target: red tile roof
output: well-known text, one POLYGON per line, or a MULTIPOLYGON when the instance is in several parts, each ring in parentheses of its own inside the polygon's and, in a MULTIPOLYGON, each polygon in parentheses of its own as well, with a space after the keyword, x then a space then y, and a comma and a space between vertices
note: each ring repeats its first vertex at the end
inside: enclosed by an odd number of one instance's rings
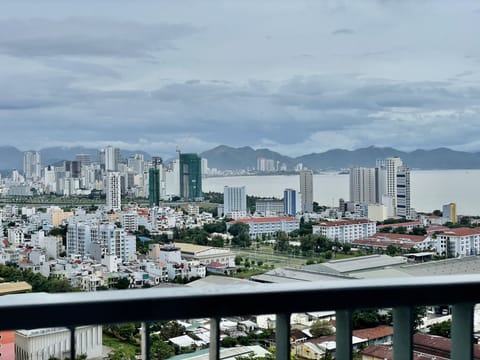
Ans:
POLYGON ((362 351, 361 352, 362 355, 371 357, 379 359, 392 360, 393 360, 393 351, 391 347, 390 346, 376 345, 372 345, 362 351))
POLYGON ((294 217, 258 217, 254 218, 241 218, 230 222, 230 224, 241 223, 247 223, 245 224, 252 223, 259 223, 280 222, 284 221, 295 222, 300 222, 294 217))
POLYGON ((418 221, 413 221, 411 222, 396 223, 390 224, 378 225, 377 228, 380 229, 387 227, 396 228, 401 227, 420 226, 424 226, 422 222, 418 221))
MULTIPOLYGON (((363 355, 374 359, 385 360, 393 360, 393 350, 391 346, 379 345, 372 345, 367 348, 360 353, 363 355)), ((447 360, 447 358, 441 357, 437 355, 422 353, 423 352, 414 351, 413 356, 413 360, 447 360)))
POLYGON ((353 335, 358 338, 371 340, 375 339, 379 339, 393 335, 393 327, 385 325, 381 325, 374 328, 361 329, 353 331, 353 335))
MULTIPOLYGON (((449 357, 451 349, 451 339, 439 336, 417 333, 414 336, 414 350, 420 351, 422 352, 440 356, 449 357)), ((480 359, 480 345, 475 344, 473 350, 474 354, 474 359, 480 359)))
POLYGON ((374 223, 374 222, 367 219, 359 219, 355 220, 344 220, 338 221, 322 222, 317 225, 324 226, 332 227, 339 226, 348 225, 363 224, 370 223, 374 223))
POLYGON ((444 229, 443 234, 449 236, 456 236, 460 237, 467 236, 476 235, 480 235, 480 229, 476 228, 475 229, 469 228, 453 228, 451 229, 445 230, 444 229))
POLYGON ((388 233, 377 233, 368 238, 369 239, 375 240, 378 239, 387 239, 395 241, 405 241, 419 243, 423 241, 427 238, 427 236, 419 235, 398 234, 388 233))

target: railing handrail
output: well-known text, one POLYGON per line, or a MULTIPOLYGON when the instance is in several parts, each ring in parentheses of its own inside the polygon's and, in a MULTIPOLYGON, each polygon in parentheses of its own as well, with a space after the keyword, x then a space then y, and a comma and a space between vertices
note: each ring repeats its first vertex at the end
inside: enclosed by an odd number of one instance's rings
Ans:
POLYGON ((54 294, 36 293, 0 296, 0 330, 19 329, 113 323, 198 318, 215 318, 240 315, 275 314, 314 311, 425 305, 471 303, 480 303, 480 275, 450 275, 440 276, 405 278, 346 280, 280 284, 219 286, 196 288, 183 287, 179 288, 160 288, 54 294))

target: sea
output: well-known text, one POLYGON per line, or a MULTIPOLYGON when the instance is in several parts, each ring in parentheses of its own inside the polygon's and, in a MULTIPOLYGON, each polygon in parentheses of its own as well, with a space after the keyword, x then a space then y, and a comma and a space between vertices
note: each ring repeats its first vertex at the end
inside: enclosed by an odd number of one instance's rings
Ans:
MULTIPOLYGON (((444 204, 457 203, 457 214, 480 216, 480 170, 411 170, 411 206, 418 212, 431 212, 436 209, 440 210, 444 204)), ((224 186, 246 186, 246 194, 257 196, 283 198, 283 192, 287 187, 299 191, 299 175, 268 175, 266 176, 242 176, 220 177, 211 177, 203 179, 203 192, 223 192, 224 186)), ((336 173, 317 174, 313 175, 313 199, 321 205, 332 206, 338 206, 339 198, 349 201, 349 175, 336 173)))

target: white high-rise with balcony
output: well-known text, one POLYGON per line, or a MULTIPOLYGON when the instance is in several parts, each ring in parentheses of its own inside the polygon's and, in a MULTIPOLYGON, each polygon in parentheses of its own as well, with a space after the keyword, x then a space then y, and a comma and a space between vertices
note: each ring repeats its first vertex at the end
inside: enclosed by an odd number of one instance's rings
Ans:
POLYGON ((26 179, 29 180, 35 179, 36 180, 40 179, 41 175, 41 168, 40 153, 37 151, 28 151, 24 153, 24 174, 26 179))
POLYGON ((350 200, 351 202, 372 204, 377 202, 376 187, 376 173, 375 168, 356 167, 350 169, 350 200))
POLYGON ((246 193, 245 186, 239 187, 234 187, 224 186, 224 212, 225 216, 234 219, 235 219, 247 216, 247 208, 246 193))
POLYGON ((117 211, 121 210, 121 194, 120 177, 120 173, 116 172, 108 172, 106 178, 106 203, 108 211, 117 211))
POLYGON ((397 168, 397 192, 396 211, 396 215, 403 217, 408 219, 411 218, 410 195, 410 172, 409 168, 405 166, 400 166, 402 167, 397 168))

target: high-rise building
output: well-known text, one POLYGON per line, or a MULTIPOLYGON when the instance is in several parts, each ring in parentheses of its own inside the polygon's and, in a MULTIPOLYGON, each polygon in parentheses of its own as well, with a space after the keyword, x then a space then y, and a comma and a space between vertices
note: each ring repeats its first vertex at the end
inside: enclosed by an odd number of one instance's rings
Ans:
POLYGON ((457 223, 457 217, 456 208, 456 204, 454 203, 448 203, 450 204, 443 205, 442 210, 443 214, 443 218, 448 222, 450 222, 454 224, 457 223))
POLYGON ((79 178, 81 175, 81 163, 77 161, 65 161, 64 164, 66 173, 67 172, 68 172, 71 178, 79 178))
POLYGON ((83 166, 87 166, 91 164, 91 158, 90 154, 76 154, 75 157, 76 161, 80 163, 82 167, 83 166))
POLYGON ((110 223, 105 223, 98 225, 98 236, 96 240, 92 242, 91 248, 92 258, 100 262, 103 255, 116 256, 124 261, 128 261, 130 256, 134 254, 136 250, 135 235, 128 235, 124 228, 116 228, 114 224, 110 223))
POLYGON ((284 211, 285 215, 294 216, 296 215, 297 211, 297 197, 296 190, 292 189, 285 189, 284 192, 284 211))
POLYGON ((117 211, 121 210, 121 190, 120 177, 120 173, 116 172, 108 172, 106 178, 106 200, 107 210, 112 211, 117 211))
POLYGON ((151 166, 149 170, 149 174, 148 178, 149 184, 149 203, 150 207, 158 206, 160 202, 160 198, 161 178, 163 163, 161 157, 153 157, 151 166))
POLYGON ((104 157, 105 171, 118 171, 118 164, 120 160, 120 150, 119 148, 115 148, 111 146, 107 146, 104 150, 104 157))
POLYGON ((301 204, 301 208, 302 212, 313 212, 313 172, 310 170, 304 170, 300 172, 300 182, 301 204))
POLYGON ((275 162, 273 159, 269 159, 261 157, 257 158, 257 171, 262 172, 272 172, 276 170, 275 162))
POLYGON ((180 155, 180 197, 186 200, 196 201, 203 199, 202 184, 202 179, 201 158, 197 154, 191 153, 181 154, 180 155))
POLYGON ((376 194, 378 201, 382 198, 382 203, 387 206, 387 209, 393 208, 394 213, 392 214, 390 210, 388 212, 389 216, 399 216, 407 218, 411 218, 410 195, 410 169, 403 164, 402 160, 398 157, 390 157, 382 160, 377 160, 376 177, 376 185, 377 189, 376 194), (389 198, 393 203, 388 204, 384 201, 389 198))
POLYGON ((224 186, 224 211, 225 217, 236 219, 247 216, 247 208, 246 193, 245 186, 239 187, 234 187, 224 186))
POLYGON ((396 180, 397 178, 396 205, 396 215, 409 219, 411 218, 410 190, 410 169, 405 166, 401 166, 397 168, 396 180))
POLYGON ((377 160, 377 167, 381 174, 378 175, 381 182, 379 187, 380 191, 380 196, 387 195, 396 198, 397 194, 397 169, 403 165, 402 160, 398 157, 391 157, 381 160, 377 160))
POLYGON ((24 175, 27 180, 39 179, 41 176, 41 166, 40 153, 37 151, 28 151, 24 153, 24 175))
POLYGON ((357 203, 375 203, 379 201, 376 194, 376 173, 375 168, 356 167, 350 169, 350 201, 357 203))
POLYGON ((142 154, 135 154, 131 156, 130 156, 127 161, 128 168, 132 170, 136 174, 142 174, 144 170, 144 155, 142 154))
POLYGON ((79 255, 86 256, 91 254, 91 249, 90 249, 92 241, 96 239, 96 232, 91 224, 86 223, 82 222, 73 222, 68 224, 67 229, 67 235, 66 248, 67 256, 74 255, 79 255))

